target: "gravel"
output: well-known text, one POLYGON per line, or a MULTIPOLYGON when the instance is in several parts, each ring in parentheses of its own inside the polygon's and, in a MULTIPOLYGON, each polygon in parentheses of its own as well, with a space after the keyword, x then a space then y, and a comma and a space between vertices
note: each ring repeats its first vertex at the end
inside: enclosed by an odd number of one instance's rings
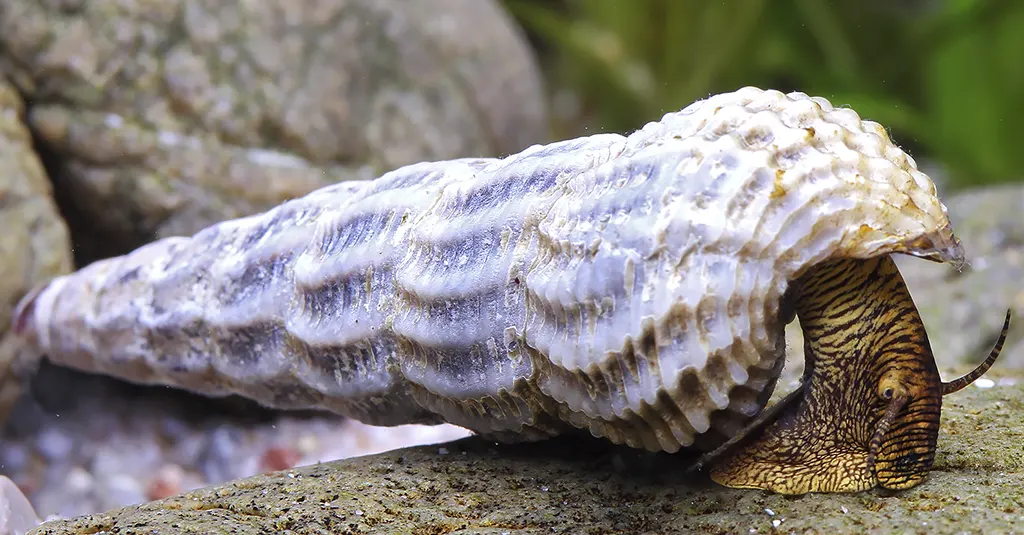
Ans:
POLYGON ((211 400, 165 388, 127 385, 114 380, 46 366, 38 374, 30 394, 23 397, 0 436, 0 475, 9 477, 26 495, 41 518, 80 516, 171 496, 189 490, 259 474, 414 445, 437 443, 467 436, 469 431, 453 426, 403 426, 382 429, 323 413, 287 413, 272 411, 239 399, 211 400))

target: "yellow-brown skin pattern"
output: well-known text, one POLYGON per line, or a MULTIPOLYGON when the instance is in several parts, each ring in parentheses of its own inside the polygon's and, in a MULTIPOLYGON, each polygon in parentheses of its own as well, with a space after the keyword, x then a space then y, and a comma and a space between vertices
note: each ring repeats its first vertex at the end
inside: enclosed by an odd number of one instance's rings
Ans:
POLYGON ((763 489, 785 494, 816 492, 855 492, 879 486, 891 489, 911 488, 921 482, 933 463, 943 394, 954 391, 981 375, 995 359, 1002 344, 998 344, 987 361, 968 376, 943 386, 919 315, 892 258, 885 256, 866 260, 836 260, 818 267, 795 283, 793 304, 804 333, 806 366, 802 386, 755 422, 742 439, 738 437, 712 469, 712 479, 725 486, 763 489))

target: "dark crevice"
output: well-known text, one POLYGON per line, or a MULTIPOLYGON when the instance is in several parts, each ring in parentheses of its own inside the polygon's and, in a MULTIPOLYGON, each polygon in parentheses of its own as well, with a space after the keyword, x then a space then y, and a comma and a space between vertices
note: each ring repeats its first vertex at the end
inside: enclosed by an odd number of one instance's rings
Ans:
POLYGON ((73 257, 76 268, 80 268, 97 260, 125 254, 147 243, 149 239, 124 229, 110 228, 90 217, 87 211, 82 208, 80 199, 76 199, 76 188, 65 164, 60 155, 43 141, 32 130, 32 145, 41 162, 53 188, 53 195, 59 211, 69 230, 73 257))

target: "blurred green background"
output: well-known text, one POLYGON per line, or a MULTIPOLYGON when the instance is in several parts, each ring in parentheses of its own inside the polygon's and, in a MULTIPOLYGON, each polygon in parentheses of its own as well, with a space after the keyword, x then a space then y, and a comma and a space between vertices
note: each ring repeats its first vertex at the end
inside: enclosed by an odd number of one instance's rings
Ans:
POLYGON ((556 121, 554 136, 562 138, 600 131, 628 132, 707 95, 752 85, 823 96, 887 127, 894 139, 923 165, 938 165, 948 188, 1024 180, 1024 0, 504 0, 505 5, 524 27, 539 54, 546 73, 556 121))

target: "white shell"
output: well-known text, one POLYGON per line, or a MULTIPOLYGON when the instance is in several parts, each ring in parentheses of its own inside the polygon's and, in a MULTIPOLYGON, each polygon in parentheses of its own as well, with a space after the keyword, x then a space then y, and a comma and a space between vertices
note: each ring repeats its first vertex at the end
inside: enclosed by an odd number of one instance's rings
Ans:
POLYGON ((55 281, 20 305, 24 333, 54 362, 141 382, 169 384, 212 395, 238 393, 276 407, 323 407, 376 425, 448 421, 504 440, 531 439, 579 427, 621 443, 669 452, 693 444, 706 448, 719 444, 764 406, 784 363, 784 324, 793 318, 780 305, 788 283, 815 264, 832 257, 869 257, 897 251, 961 264, 962 252, 932 183, 877 125, 819 98, 748 88, 700 101, 626 137, 607 133, 533 148, 504 159, 471 159, 411 165, 371 181, 339 183, 255 216, 217 224, 192 237, 160 240, 125 256, 101 261, 55 281))

